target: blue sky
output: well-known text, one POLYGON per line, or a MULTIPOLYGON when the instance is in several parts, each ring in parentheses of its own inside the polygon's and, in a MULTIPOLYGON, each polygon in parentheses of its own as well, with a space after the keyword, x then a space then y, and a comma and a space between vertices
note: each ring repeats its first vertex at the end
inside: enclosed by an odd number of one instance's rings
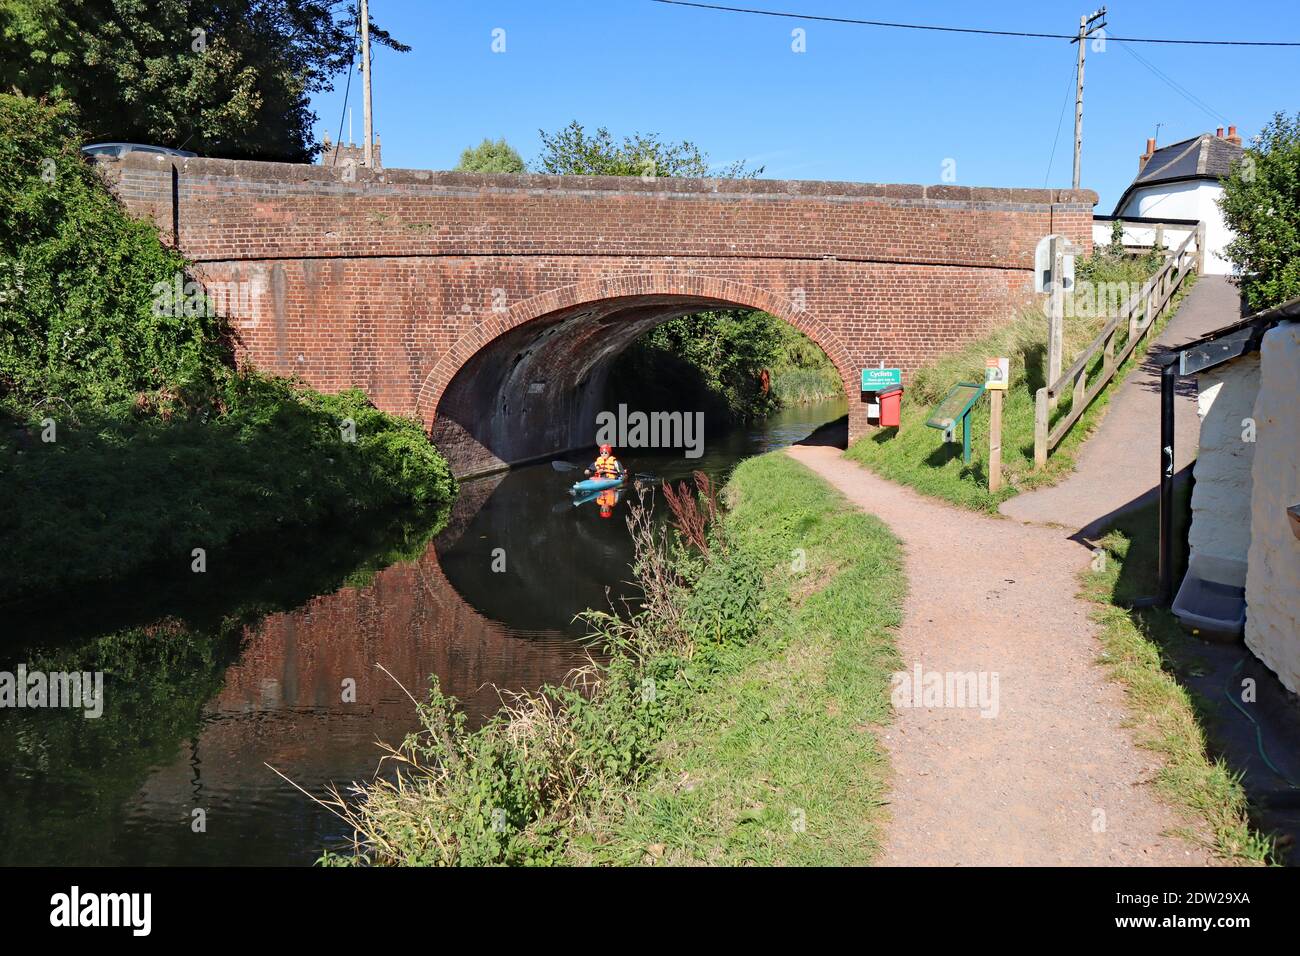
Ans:
MULTIPOLYGON (((990 186, 1070 186, 1075 47, 1067 41, 973 36, 800 21, 673 7, 645 0, 515 0, 370 0, 373 18, 414 49, 406 55, 375 49, 375 123, 386 167, 450 169, 465 146, 502 135, 530 161, 541 149, 537 129, 556 130, 575 118, 590 129, 603 125, 618 135, 640 131, 696 142, 718 166, 739 158, 765 167, 764 177, 912 183, 943 182, 944 161, 953 159, 957 184, 990 186), (791 30, 805 29, 806 53, 793 53, 791 30), (505 53, 491 51, 495 29, 504 30, 505 53)), ((1082 185, 1101 194, 1098 212, 1108 213, 1136 171, 1138 156, 1159 122, 1163 145, 1232 123, 1248 139, 1278 110, 1300 110, 1300 49, 1129 45, 1150 67, 1112 40, 1101 53, 1089 49, 1086 70, 1082 185), (1176 92, 1151 67, 1183 88, 1176 92)), ((1121 0, 1107 4, 1110 35, 1186 38, 1300 40, 1300 3, 1290 0, 1227 4, 1197 0, 1121 0)), ((1052 33, 1072 32, 1095 0, 987 3, 820 0, 731 0, 733 5, 825 15, 1052 33)), ((320 134, 336 135, 342 111, 344 79, 314 100, 320 134)), ((352 94, 354 139, 362 138, 360 81, 354 76, 352 94)))

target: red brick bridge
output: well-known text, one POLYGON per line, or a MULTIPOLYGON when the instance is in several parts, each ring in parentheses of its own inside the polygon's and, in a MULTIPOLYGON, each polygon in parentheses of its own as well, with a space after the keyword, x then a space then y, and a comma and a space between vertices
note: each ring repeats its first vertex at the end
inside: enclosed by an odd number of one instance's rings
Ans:
POLYGON ((137 153, 99 166, 131 213, 151 217, 188 258, 241 335, 241 358, 271 373, 298 376, 324 391, 360 386, 380 408, 421 418, 462 477, 591 443, 611 360, 639 335, 668 318, 725 305, 762 309, 806 332, 833 360, 850 398, 850 438, 869 428, 859 393, 860 370, 882 362, 908 370, 996 325, 1032 295, 1033 249, 1038 239, 1055 231, 1090 249, 1093 191, 752 180, 640 179, 353 169, 208 159, 180 159, 137 153))

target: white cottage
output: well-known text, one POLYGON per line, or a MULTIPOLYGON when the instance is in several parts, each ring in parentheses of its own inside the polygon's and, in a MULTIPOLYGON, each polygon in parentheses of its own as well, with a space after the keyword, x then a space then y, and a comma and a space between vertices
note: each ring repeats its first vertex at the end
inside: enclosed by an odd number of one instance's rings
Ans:
POLYGON ((1226 135, 1220 126, 1214 134, 1205 134, 1156 149, 1154 139, 1148 139, 1146 151, 1139 157, 1139 173, 1118 201, 1112 217, 1099 217, 1094 230, 1094 241, 1109 242, 1109 222, 1117 218, 1125 222, 1126 245, 1153 245, 1154 223, 1165 223, 1163 241, 1166 246, 1174 245, 1186 234, 1178 228, 1181 224, 1193 229, 1197 221, 1206 223, 1206 252, 1204 273, 1209 274, 1230 274, 1234 269, 1222 252, 1234 235, 1224 222, 1217 202, 1223 192, 1220 180, 1228 175, 1232 165, 1244 156, 1244 148, 1235 126, 1230 126, 1226 135))
POLYGON ((1178 348, 1182 372, 1197 375, 1201 430, 1192 501, 1189 569, 1173 608, 1184 624, 1195 628, 1204 624, 1197 604, 1228 621, 1234 614, 1224 612, 1225 600, 1243 601, 1245 644, 1276 673, 1287 688, 1300 694, 1300 297, 1178 348))

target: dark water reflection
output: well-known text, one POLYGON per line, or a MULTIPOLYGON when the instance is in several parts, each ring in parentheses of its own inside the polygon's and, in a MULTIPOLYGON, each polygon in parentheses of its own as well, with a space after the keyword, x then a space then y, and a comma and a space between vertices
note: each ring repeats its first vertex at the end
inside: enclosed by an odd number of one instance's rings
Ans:
MULTIPOLYGON (((630 594, 625 501, 605 520, 594 504, 571 508, 564 490, 571 479, 543 464, 465 485, 445 528, 427 543, 409 528, 394 533, 402 542, 366 540, 351 556, 303 547, 244 565, 251 580, 225 582, 240 599, 214 610, 200 592, 218 580, 189 580, 150 599, 96 600, 11 621, 11 638, 0 652, 0 668, 104 669, 107 701, 103 718, 91 721, 72 711, 0 710, 0 859, 1 864, 305 864, 347 836, 334 819, 274 775, 269 763, 312 792, 372 775, 381 754, 376 741, 396 742, 415 727, 412 703, 397 681, 421 698, 433 673, 476 722, 500 706, 496 688, 532 688, 559 680, 585 657, 576 612, 630 594), (266 579, 304 578, 286 593, 265 590, 266 579), (350 571, 332 576, 311 566, 342 560, 350 571), (194 832, 195 810, 205 816, 206 832, 194 832), (355 682, 355 701, 344 701, 346 682, 355 682)), ((703 458, 624 455, 628 467, 673 480, 698 468, 720 479, 743 457, 792 443, 845 410, 842 401, 789 410, 769 421, 710 442, 703 458)))

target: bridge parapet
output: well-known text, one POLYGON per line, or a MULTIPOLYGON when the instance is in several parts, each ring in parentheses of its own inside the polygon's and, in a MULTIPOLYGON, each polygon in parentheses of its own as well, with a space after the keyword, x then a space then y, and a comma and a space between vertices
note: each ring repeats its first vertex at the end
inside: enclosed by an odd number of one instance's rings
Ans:
POLYGON ((249 259, 435 255, 601 255, 813 259, 959 265, 1030 269, 1036 239, 1055 230, 1089 242, 1095 193, 1086 191, 765 180, 557 176, 362 169, 198 158, 183 159, 133 152, 121 160, 98 160, 120 197, 137 215, 151 216, 165 233, 178 226, 180 247, 197 262, 249 259))

